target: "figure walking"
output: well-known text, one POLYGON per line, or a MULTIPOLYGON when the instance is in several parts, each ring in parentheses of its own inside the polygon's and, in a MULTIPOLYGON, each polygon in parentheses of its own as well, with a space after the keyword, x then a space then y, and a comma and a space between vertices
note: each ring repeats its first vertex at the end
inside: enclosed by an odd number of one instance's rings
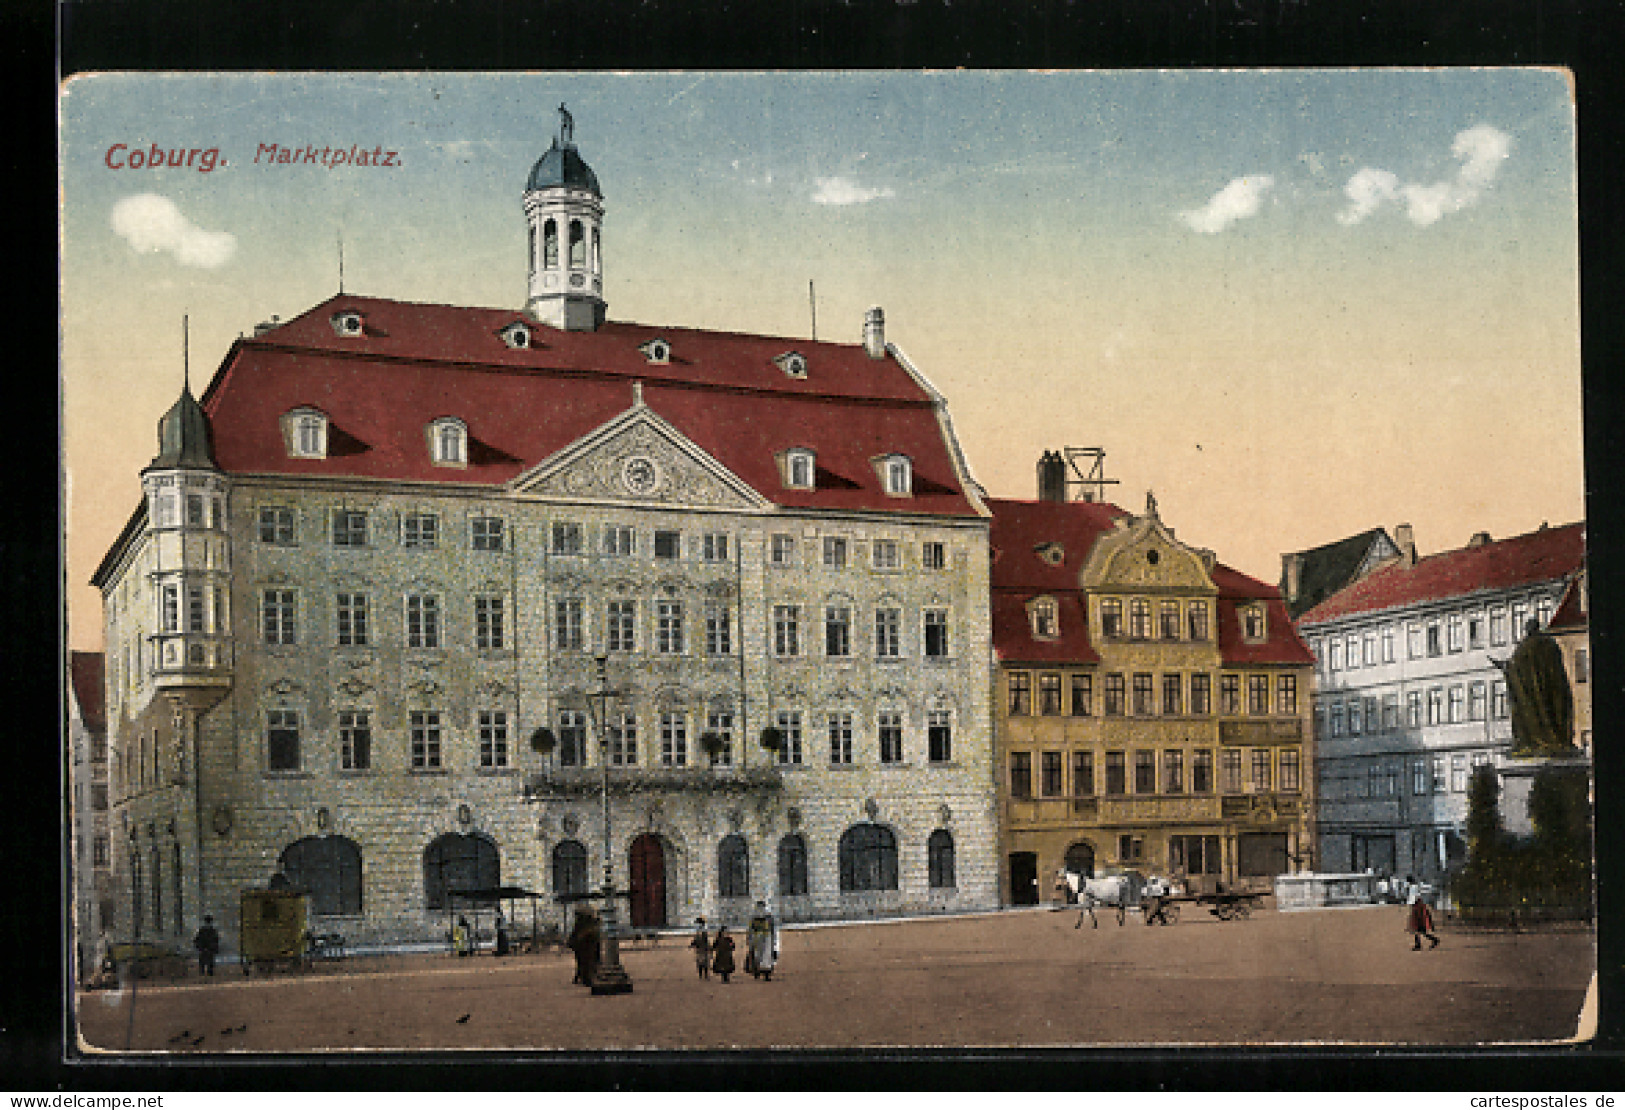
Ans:
POLYGON ((1170 894, 1169 887, 1160 876, 1153 874, 1147 882, 1143 893, 1145 922, 1148 926, 1159 923, 1165 925, 1169 923, 1166 910, 1170 894))
POLYGON ((726 926, 720 926, 712 946, 713 956, 712 968, 725 984, 729 982, 731 974, 736 970, 734 957, 735 943, 732 937, 728 936, 726 926))
POLYGON ((220 944, 219 935, 213 924, 213 916, 205 914, 202 925, 194 937, 194 946, 197 951, 200 975, 214 976, 215 971, 215 963, 220 944))
POLYGON ((496 915, 495 926, 495 956, 502 957, 508 955, 511 949, 511 943, 505 919, 500 912, 496 915))
POLYGON ((458 957, 465 957, 470 955, 472 951, 470 926, 466 916, 460 915, 452 931, 452 946, 458 957))
POLYGON ((689 946, 694 952, 697 973, 699 978, 703 980, 708 979, 710 974, 711 946, 709 935, 706 929, 704 917, 696 919, 697 928, 689 946))
POLYGON ((748 954, 748 970, 755 977, 770 981, 775 968, 779 949, 778 927, 775 919, 768 909, 765 901, 758 901, 756 914, 750 921, 747 932, 748 954))
POLYGON ((1409 908, 1407 928, 1413 935, 1413 950, 1420 950, 1423 936, 1430 941, 1430 949, 1438 946, 1439 938, 1435 935, 1433 917, 1429 905, 1419 892, 1413 891, 1409 908))
POLYGON ((590 911, 577 910, 575 922, 567 942, 575 956, 576 970, 573 983, 591 987, 596 974, 599 958, 600 932, 597 919, 590 911))

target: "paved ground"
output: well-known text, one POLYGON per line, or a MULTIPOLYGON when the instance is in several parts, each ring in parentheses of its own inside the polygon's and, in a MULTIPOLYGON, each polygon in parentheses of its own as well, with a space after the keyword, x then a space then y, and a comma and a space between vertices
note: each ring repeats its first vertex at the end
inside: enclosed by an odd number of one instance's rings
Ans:
POLYGON ((1132 916, 1123 928, 1103 914, 1099 930, 1074 930, 1074 913, 1025 912, 979 917, 784 931, 780 971, 769 984, 738 976, 729 984, 698 981, 683 938, 623 956, 637 989, 630 995, 595 997, 570 984, 572 965, 562 954, 460 960, 448 955, 355 958, 319 971, 246 978, 229 966, 215 979, 139 984, 135 990, 89 992, 78 1000, 84 1045, 94 1049, 200 1053, 306 1050, 473 1048, 556 1049, 749 1047, 1018 1046, 1301 1043, 1310 1042, 1446 1044, 1564 1040, 1573 1036, 1594 966, 1594 935, 1578 929, 1517 934, 1445 929, 1437 951, 1411 952, 1401 906, 1285 914, 1264 911, 1247 921, 1224 923, 1190 909, 1174 927, 1147 928, 1132 916))

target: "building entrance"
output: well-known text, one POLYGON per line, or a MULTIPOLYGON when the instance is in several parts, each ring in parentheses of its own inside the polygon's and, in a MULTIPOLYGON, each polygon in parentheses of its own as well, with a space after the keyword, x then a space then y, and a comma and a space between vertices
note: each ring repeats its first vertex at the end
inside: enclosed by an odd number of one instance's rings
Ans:
POLYGON ((1095 854, 1091 845, 1083 842, 1074 842, 1066 851, 1064 858, 1064 867, 1066 871, 1087 878, 1094 877, 1095 854))
POLYGON ((1037 854, 1030 852, 1012 852, 1009 858, 1011 903, 1017 905, 1036 905, 1039 901, 1037 874, 1037 854))
POLYGON ((630 918, 632 927, 663 927, 667 924, 666 911, 666 877, 663 845, 658 838, 650 833, 638 837, 631 846, 629 861, 630 889, 630 918))

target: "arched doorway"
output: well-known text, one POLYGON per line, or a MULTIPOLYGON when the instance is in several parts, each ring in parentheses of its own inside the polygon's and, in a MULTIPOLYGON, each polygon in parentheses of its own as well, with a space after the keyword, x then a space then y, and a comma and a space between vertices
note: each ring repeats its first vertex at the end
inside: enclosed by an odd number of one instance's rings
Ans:
POLYGON ((664 850, 659 838, 652 834, 643 834, 632 842, 629 859, 630 891, 630 917, 632 927, 663 927, 667 924, 666 909, 666 878, 664 850))
POLYGON ((1067 849, 1064 858, 1064 867, 1066 871, 1088 878, 1094 877, 1094 867, 1095 855, 1092 845, 1082 841, 1071 844, 1067 849))

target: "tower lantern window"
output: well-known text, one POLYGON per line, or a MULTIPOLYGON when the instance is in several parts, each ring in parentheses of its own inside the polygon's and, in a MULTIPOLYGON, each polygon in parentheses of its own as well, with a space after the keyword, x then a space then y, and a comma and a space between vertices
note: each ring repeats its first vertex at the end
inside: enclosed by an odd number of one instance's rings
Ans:
POLYGON ((550 219, 544 223, 543 238, 543 268, 553 268, 559 265, 559 242, 557 221, 550 219))
POLYGON ((580 220, 573 220, 570 226, 570 254, 569 259, 571 268, 580 268, 586 265, 586 253, 585 230, 580 220))

